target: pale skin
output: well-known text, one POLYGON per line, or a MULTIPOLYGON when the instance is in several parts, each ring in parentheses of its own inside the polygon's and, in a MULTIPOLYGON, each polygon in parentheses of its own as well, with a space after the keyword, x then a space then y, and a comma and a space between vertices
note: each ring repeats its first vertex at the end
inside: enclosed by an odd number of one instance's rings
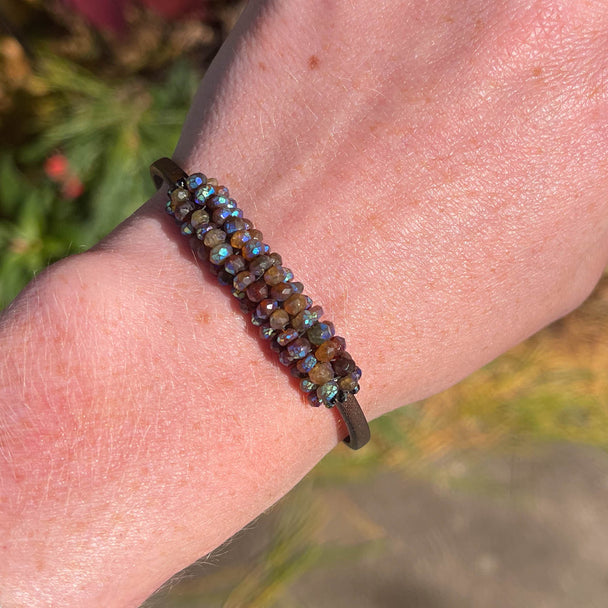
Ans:
MULTIPOLYGON (((370 419, 444 389, 581 303, 593 288, 608 260, 607 137, 608 5, 604 2, 442 0, 389 2, 252 2, 200 87, 174 157, 188 171, 202 170, 229 186, 234 197, 338 329, 363 372, 359 401, 370 419)), ((290 490, 345 434, 333 411, 308 407, 287 373, 264 348, 228 293, 197 265, 171 219, 162 214, 163 195, 155 196, 91 252, 56 263, 28 286, 0 320, 0 597, 1 606, 136 607, 172 574, 212 550, 290 490)))

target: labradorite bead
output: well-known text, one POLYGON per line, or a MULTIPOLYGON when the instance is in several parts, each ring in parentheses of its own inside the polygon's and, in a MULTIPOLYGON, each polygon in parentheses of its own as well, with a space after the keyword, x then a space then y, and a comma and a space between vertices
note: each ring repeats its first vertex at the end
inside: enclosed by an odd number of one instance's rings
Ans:
POLYGON ((260 326, 264 323, 265 319, 261 318, 257 313, 258 312, 254 311, 251 316, 251 323, 255 326, 260 326))
POLYGON ((203 225, 196 229, 196 236, 199 240, 203 240, 206 233, 211 230, 214 229, 214 226, 210 224, 203 224, 203 225))
POLYGON ((291 321, 292 326, 299 331, 305 331, 314 326, 316 319, 314 315, 308 310, 303 310, 297 314, 291 321))
POLYGON ((232 234, 240 230, 244 230, 245 226, 244 222, 243 222, 242 218, 234 217, 229 217, 225 222, 223 226, 223 230, 228 234, 232 234))
POLYGON ((346 349, 346 343, 345 339, 341 336, 334 335, 332 339, 339 345, 341 351, 345 351, 346 349))
POLYGON ((281 283, 270 288, 271 297, 281 302, 287 300, 292 294, 292 288, 290 284, 286 283, 281 283))
POLYGON ((236 254, 232 254, 226 261, 224 267, 225 271, 232 275, 236 275, 242 271, 246 268, 246 263, 242 256, 236 254))
MULTIPOLYGON (((207 204, 208 207, 215 210, 221 207, 226 207, 229 203, 229 198, 221 196, 217 194, 208 199, 207 204)), ((233 207, 237 205, 235 203, 233 207)))
POLYGON ((246 230, 249 230, 254 228, 254 225, 252 221, 246 218, 243 218, 244 223, 245 221, 246 226, 246 230))
POLYGON ((268 298, 268 287, 264 281, 258 280, 251 284, 246 290, 247 296, 251 301, 255 302, 259 302, 267 298, 268 298))
POLYGON ((331 380, 317 388, 317 395, 319 398, 325 405, 330 406, 334 403, 337 397, 339 389, 337 382, 335 380, 331 380))
POLYGON ((235 248, 242 248, 251 238, 250 232, 245 229, 243 230, 238 230, 231 235, 231 245, 235 248))
MULTIPOLYGON (((283 308, 290 314, 288 315, 294 316, 306 308, 306 298, 301 294, 293 294, 284 302, 283 308)), ((293 291, 293 285, 292 288, 293 291)))
POLYGON ((309 378, 315 383, 319 385, 325 384, 331 380, 334 376, 334 372, 332 367, 329 362, 319 362, 310 370, 309 374, 309 378))
POLYGON ((290 269, 286 268, 283 268, 283 269, 285 273, 285 281, 291 281, 294 277, 293 273, 290 269))
POLYGON ((194 194, 194 198, 197 203, 201 205, 205 204, 209 198, 215 194, 215 189, 213 185, 209 183, 210 181, 209 179, 208 182, 197 189, 194 194))
POLYGON ((260 278, 264 275, 265 271, 269 269, 272 265, 272 260, 268 255, 262 254, 255 258, 250 262, 249 267, 250 271, 254 273, 256 277, 260 278))
POLYGON ((252 227, 249 229, 253 239, 256 239, 260 241, 263 241, 263 235, 261 231, 252 227))
POLYGON ((190 200, 190 193, 184 188, 176 188, 171 191, 170 198, 172 203, 173 209, 186 202, 190 200))
POLYGON ((206 184, 207 179, 205 175, 201 173, 193 173, 187 178, 186 183, 188 189, 192 192, 196 191, 200 187, 206 184))
POLYGON ((191 201, 187 201, 180 204, 174 208, 174 215, 176 220, 181 222, 181 221, 185 220, 188 215, 194 210, 195 206, 191 201))
POLYGON ((353 372, 357 380, 360 380, 362 374, 362 370, 358 367, 355 367, 355 369, 353 372))
POLYGON ((286 346, 287 350, 292 360, 296 360, 304 358, 311 350, 311 345, 309 341, 305 338, 298 338, 286 346))
POLYGON ((307 397, 310 405, 314 407, 318 407, 323 404, 317 395, 316 391, 315 391, 313 392, 308 393, 307 397))
POLYGON ((300 372, 308 374, 311 370, 318 362, 313 354, 308 354, 306 357, 298 361, 297 367, 300 372))
POLYGON ((215 264, 220 264, 226 260, 233 252, 233 248, 229 244, 225 243, 220 243, 212 248, 210 252, 209 257, 210 261, 215 264))
POLYGON ((279 360, 282 365, 286 366, 290 366, 292 363, 291 359, 290 359, 288 354, 287 351, 281 351, 279 354, 279 360))
POLYGON ((311 314, 313 314, 317 321, 323 316, 323 310, 321 306, 317 305, 313 306, 311 306, 309 310, 311 314))
POLYGON ((217 191, 217 195, 220 196, 225 197, 229 197, 229 190, 226 186, 222 185, 223 186, 218 186, 217 191))
POLYGON ((282 258, 279 253, 273 252, 269 254, 272 260, 273 265, 280 266, 282 265, 282 258))
POLYGON ((298 332, 291 328, 288 328, 280 333, 277 337, 276 342, 281 346, 285 346, 289 343, 298 338, 298 332))
POLYGON ((331 339, 324 342, 316 349, 315 354, 316 358, 320 361, 331 361, 337 356, 340 351, 339 345, 332 339, 331 339))
POLYGON ((278 304, 276 300, 268 299, 263 299, 258 305, 256 309, 256 314, 260 317, 264 319, 268 319, 273 312, 278 308, 278 304))
POLYGON ((241 251, 243 256, 247 261, 252 260, 256 257, 262 253, 263 247, 263 243, 257 239, 252 237, 252 238, 244 244, 241 251))
POLYGON ((317 322, 308 330, 307 334, 310 341, 314 344, 319 346, 325 341, 330 339, 334 335, 335 331, 333 324, 329 320, 324 322, 317 322))
POLYGON ((232 291, 232 295, 236 298, 240 300, 246 299, 246 295, 244 291, 237 289, 233 286, 232 291))
POLYGON ((270 319, 270 324, 272 328, 277 329, 282 329, 286 326, 289 321, 289 314, 285 310, 281 309, 277 309, 271 314, 270 319))
POLYGON ((209 215, 206 210, 202 209, 198 209, 193 212, 190 221, 192 227, 196 230, 202 226, 208 224, 210 219, 209 215))
POLYGON ((233 283, 234 288, 240 291, 244 291, 256 280, 255 275, 247 270, 238 273, 235 277, 233 283))
MULTIPOLYGON (((212 248, 220 244, 225 243, 226 233, 222 230, 216 228, 210 230, 204 235, 203 242, 206 246, 212 248)), ((231 251, 229 255, 233 253, 232 252, 232 247, 230 247, 231 251)))
POLYGON ((296 282, 292 281, 291 283, 292 287, 294 293, 298 294, 302 294, 304 286, 301 282, 296 282))
POLYGON ((357 380, 354 374, 351 373, 339 378, 338 383, 339 388, 344 391, 349 392, 355 388, 357 384, 357 380))
POLYGON ((276 332, 277 331, 266 325, 262 325, 260 328, 260 337, 265 340, 270 340, 275 334, 276 332))
POLYGON ((332 364, 334 368, 335 373, 339 376, 343 376, 350 373, 354 371, 356 366, 353 360, 349 358, 343 356, 343 352, 332 364))
POLYGON ((218 186, 219 188, 218 180, 215 178, 208 178, 207 181, 207 183, 211 185, 217 190, 218 186))
POLYGON ((232 211, 223 207, 215 209, 212 213, 212 222, 219 226, 224 224, 227 218, 231 216, 232 211))
POLYGON ((300 383, 300 389, 304 392, 308 393, 314 390, 316 390, 317 386, 317 385, 313 383, 313 382, 306 378, 303 378, 300 383))
POLYGON ((280 284, 284 281, 285 275, 282 266, 272 265, 264 274, 264 279, 266 283, 272 286, 280 284))

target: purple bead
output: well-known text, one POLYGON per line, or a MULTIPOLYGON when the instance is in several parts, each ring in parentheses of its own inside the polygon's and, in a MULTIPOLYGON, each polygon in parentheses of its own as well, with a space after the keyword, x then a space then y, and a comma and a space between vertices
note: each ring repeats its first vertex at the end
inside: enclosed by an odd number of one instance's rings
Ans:
POLYGON ((296 360, 304 358, 311 350, 311 345, 309 341, 305 338, 298 338, 292 342, 287 345, 287 351, 289 355, 292 360, 296 360))
POLYGON ((317 363, 316 357, 312 354, 308 354, 307 356, 298 361, 297 366, 298 370, 303 373, 308 373, 317 363))
POLYGON ((292 362, 291 361, 287 352, 283 350, 283 351, 280 352, 279 356, 279 360, 282 365, 286 366, 290 366, 292 362))
POLYGON ((289 328, 280 333, 277 338, 277 343, 281 346, 286 346, 290 342, 298 338, 298 333, 294 328, 289 328))
POLYGON ((310 392, 307 397, 309 402, 311 406, 315 407, 319 407, 322 403, 318 396, 317 397, 316 391, 314 392, 310 392))

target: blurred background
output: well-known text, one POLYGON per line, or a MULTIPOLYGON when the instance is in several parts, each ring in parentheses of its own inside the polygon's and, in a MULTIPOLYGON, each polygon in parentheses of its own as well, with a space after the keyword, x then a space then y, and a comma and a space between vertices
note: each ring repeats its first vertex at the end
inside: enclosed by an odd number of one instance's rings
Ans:
MULTIPOLYGON (((608 279, 604 277, 586 304, 446 392, 374 421, 372 443, 358 454, 339 446, 287 497, 223 547, 179 575, 147 602, 146 607, 388 607, 435 608, 482 607, 606 607, 608 576, 608 279)), ((200 0, 0 0, 0 308, 5 306, 37 271, 63 256, 86 249, 102 237, 153 193, 147 165, 173 149, 188 107, 200 78, 240 13, 243 2, 200 0)))

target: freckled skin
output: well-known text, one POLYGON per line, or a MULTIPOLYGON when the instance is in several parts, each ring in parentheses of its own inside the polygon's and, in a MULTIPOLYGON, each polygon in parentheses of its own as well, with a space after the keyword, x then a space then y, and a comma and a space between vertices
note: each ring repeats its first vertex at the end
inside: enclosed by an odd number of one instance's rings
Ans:
MULTIPOLYGON (((359 400, 370 418, 444 389, 583 301, 597 280, 608 255, 606 86, 608 11, 602 3, 437 0, 433 2, 353 2, 251 3, 209 72, 192 108, 174 157, 190 172, 200 170, 221 180, 316 303, 321 304, 363 371, 359 400)), ((345 434, 331 410, 309 408, 272 353, 266 352, 230 295, 196 264, 186 241, 162 210, 163 196, 158 195, 91 252, 57 264, 28 287, 0 323, 0 451, 0 602, 1 606, 136 606, 169 576, 219 544, 283 495, 345 434)))

